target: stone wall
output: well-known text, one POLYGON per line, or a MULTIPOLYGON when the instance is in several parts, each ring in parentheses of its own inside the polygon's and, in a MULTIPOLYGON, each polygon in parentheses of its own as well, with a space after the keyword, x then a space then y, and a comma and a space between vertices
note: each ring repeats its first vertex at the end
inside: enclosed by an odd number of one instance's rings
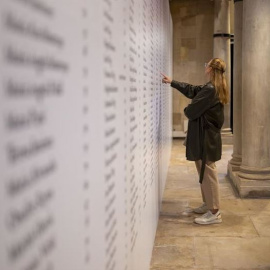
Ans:
MULTIPOLYGON (((214 2, 207 0, 174 0, 170 2, 171 11, 173 22, 173 78, 176 80, 188 82, 192 84, 204 84, 206 80, 204 73, 204 63, 209 61, 212 57, 213 49, 214 13, 214 2)), ((184 121, 186 118, 184 115, 183 110, 190 101, 185 97, 180 94, 177 90, 173 90, 173 131, 184 131, 184 121)))
MULTIPOLYGON (((212 57, 213 53, 214 14, 214 1, 206 0, 170 0, 170 6, 173 22, 173 78, 180 81, 188 82, 192 84, 204 84, 206 80, 204 73, 204 63, 209 61, 212 57)), ((186 118, 184 115, 183 110, 190 101, 185 97, 180 94, 177 90, 173 90, 173 126, 174 136, 177 136, 178 132, 184 130, 184 121, 186 118)), ((229 33, 233 33, 233 15, 234 9, 233 2, 230 1, 230 25, 231 29, 229 33)))

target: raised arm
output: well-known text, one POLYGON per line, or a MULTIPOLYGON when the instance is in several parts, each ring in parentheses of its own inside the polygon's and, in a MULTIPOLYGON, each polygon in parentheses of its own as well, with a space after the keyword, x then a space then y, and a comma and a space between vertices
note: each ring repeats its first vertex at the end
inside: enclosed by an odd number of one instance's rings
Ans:
POLYGON ((202 88, 202 86, 196 86, 186 83, 180 82, 173 80, 171 82, 171 86, 179 91, 188 98, 193 99, 198 93, 202 88))

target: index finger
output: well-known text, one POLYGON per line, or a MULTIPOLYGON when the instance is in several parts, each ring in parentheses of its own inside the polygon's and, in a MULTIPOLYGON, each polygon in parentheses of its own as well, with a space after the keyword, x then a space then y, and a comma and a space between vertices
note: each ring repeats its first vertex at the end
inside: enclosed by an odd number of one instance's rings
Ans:
POLYGON ((161 72, 159 73, 164 77, 168 77, 166 75, 161 72))

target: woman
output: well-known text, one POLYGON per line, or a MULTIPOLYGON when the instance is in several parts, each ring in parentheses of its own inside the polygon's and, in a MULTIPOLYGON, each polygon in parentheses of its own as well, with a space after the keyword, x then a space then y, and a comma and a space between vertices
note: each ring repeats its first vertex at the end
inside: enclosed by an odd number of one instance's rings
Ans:
POLYGON ((217 57, 205 64, 205 73, 210 81, 206 84, 201 86, 195 86, 185 83, 175 81, 163 74, 162 83, 170 83, 172 87, 178 90, 193 101, 184 110, 185 115, 189 119, 188 126, 188 130, 186 140, 186 154, 187 160, 195 161, 196 166, 200 179, 201 189, 203 204, 199 207, 193 210, 196 213, 205 214, 195 219, 195 223, 202 224, 213 224, 222 222, 221 215, 219 209, 220 205, 219 192, 219 184, 217 176, 217 172, 215 162, 221 159, 221 154, 222 148, 220 131, 224 121, 224 104, 228 104, 229 95, 224 72, 226 67, 225 62, 217 57))

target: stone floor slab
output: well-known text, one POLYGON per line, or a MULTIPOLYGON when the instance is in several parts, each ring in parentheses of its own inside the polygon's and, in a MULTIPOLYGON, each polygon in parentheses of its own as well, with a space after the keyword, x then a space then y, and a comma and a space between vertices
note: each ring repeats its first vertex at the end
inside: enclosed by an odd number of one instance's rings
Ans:
POLYGON ((163 216, 177 216, 186 215, 186 212, 191 210, 189 207, 189 200, 182 200, 184 199, 177 201, 166 201, 164 200, 162 204, 162 207, 160 215, 163 216))
POLYGON ((156 234, 156 239, 160 237, 177 237, 190 236, 194 236, 194 234, 192 226, 193 219, 187 216, 180 219, 177 217, 170 217, 172 218, 160 216, 159 222, 156 234))
POLYGON ((193 242, 194 242, 192 237, 182 237, 181 239, 173 237, 174 238, 168 237, 162 238, 157 238, 154 247, 152 261, 151 265, 155 267, 172 267, 180 269, 194 266, 193 247, 193 242))
MULTIPOLYGON (((257 231, 260 236, 265 236, 270 237, 270 215, 260 214, 262 215, 259 215, 251 216, 251 220, 252 220, 255 227, 257 231)), ((269 257, 270 255, 270 249, 269 251, 269 257)))
POLYGON ((243 199, 242 201, 245 206, 252 212, 255 212, 256 214, 265 213, 270 213, 270 199, 243 199))
POLYGON ((199 188, 198 186, 198 188, 194 188, 190 189, 186 188, 187 189, 165 189, 163 196, 163 199, 166 200, 174 199, 175 200, 179 200, 187 198, 188 199, 197 199, 201 197, 201 192, 199 188))
POLYGON ((171 178, 171 180, 166 184, 166 188, 169 189, 174 189, 191 188, 198 188, 199 185, 195 177, 192 179, 187 179, 190 181, 183 181, 183 179, 180 180, 176 178, 171 178))
POLYGON ((258 237, 258 234, 252 222, 249 217, 244 216, 230 215, 223 215, 222 213, 222 218, 223 222, 221 224, 207 225, 203 226, 195 224, 193 225, 195 226, 194 231, 194 236, 198 236, 219 237, 245 237, 247 238, 258 237))
POLYGON ((159 237, 173 237, 190 236, 229 237, 258 237, 258 233, 253 224, 250 218, 245 216, 227 215, 222 215, 223 222, 220 224, 208 225, 202 226, 194 223, 194 218, 199 215, 191 215, 188 213, 179 213, 169 216, 161 216, 159 222, 156 235, 159 237))
POLYGON ((211 238, 207 237, 198 237, 194 239, 195 250, 195 258, 196 266, 207 268, 222 269, 226 270, 255 269, 270 269, 270 238, 265 238, 265 241, 261 241, 260 237, 250 238, 236 238, 232 237, 228 238, 220 237, 215 237, 211 238))
POLYGON ((185 149, 180 140, 174 141, 173 142, 171 164, 169 168, 168 179, 165 187, 162 206, 157 230, 151 265, 151 270, 248 270, 270 270, 270 199, 242 199, 236 194, 227 177, 227 165, 232 153, 232 146, 223 146, 223 151, 222 160, 217 162, 218 175, 220 186, 222 223, 218 224, 202 226, 194 223, 194 218, 200 216, 191 211, 202 203, 200 187, 194 162, 185 161, 185 149))

